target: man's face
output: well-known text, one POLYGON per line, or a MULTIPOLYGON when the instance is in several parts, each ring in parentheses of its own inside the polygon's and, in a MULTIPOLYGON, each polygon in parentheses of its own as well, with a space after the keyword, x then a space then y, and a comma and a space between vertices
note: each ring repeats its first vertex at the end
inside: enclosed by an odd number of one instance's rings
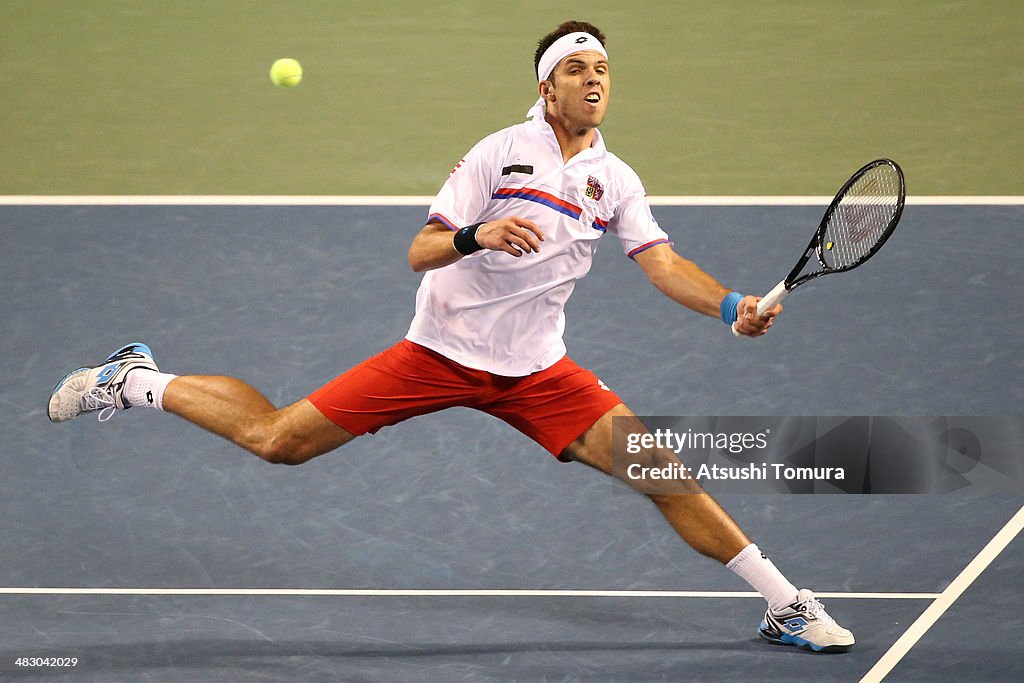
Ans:
POLYGON ((570 130, 596 128, 602 121, 607 109, 610 91, 610 79, 609 66, 604 56, 595 51, 582 51, 568 56, 557 65, 548 80, 546 100, 548 113, 559 119, 570 130))

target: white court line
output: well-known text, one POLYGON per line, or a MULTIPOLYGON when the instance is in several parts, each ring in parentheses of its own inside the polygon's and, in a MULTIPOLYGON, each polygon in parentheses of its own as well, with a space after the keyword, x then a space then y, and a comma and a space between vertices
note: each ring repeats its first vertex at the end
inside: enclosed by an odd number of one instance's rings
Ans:
MULTIPOLYGON (((434 196, 370 195, 366 196, 204 195, 0 195, 0 205, 23 206, 219 206, 430 206, 434 196)), ((827 206, 833 198, 824 196, 650 196, 647 201, 654 206, 827 206)), ((1024 205, 1024 196, 908 196, 906 202, 908 206, 1024 205)))
MULTIPOLYGON (((486 589, 269 589, 243 588, 136 588, 0 587, 0 595, 89 595, 106 596, 129 595, 174 596, 255 596, 314 597, 584 597, 669 598, 762 598, 758 592, 717 591, 606 590, 486 589)), ((940 593, 887 593, 815 592, 816 597, 843 599, 937 599, 940 593)))
POLYGON ((911 649, 1006 547, 1024 528, 1024 505, 1018 511, 925 611, 893 645, 861 680, 861 683, 876 683, 883 680, 911 649))

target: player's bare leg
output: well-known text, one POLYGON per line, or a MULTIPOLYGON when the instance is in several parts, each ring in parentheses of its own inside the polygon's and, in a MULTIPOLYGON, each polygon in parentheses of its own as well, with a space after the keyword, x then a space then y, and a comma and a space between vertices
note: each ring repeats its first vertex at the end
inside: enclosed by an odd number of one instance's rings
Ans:
MULTIPOLYGON (((680 493, 664 494, 647 494, 680 536, 696 551, 726 564, 750 544, 750 540, 720 505, 694 481, 679 481, 680 493)), ((625 476, 624 464, 613 462, 613 419, 619 419, 618 428, 638 433, 647 431, 641 421, 624 405, 620 404, 601 418, 566 450, 566 454, 572 459, 598 469, 631 485, 636 484, 625 476)), ((642 462, 647 466, 663 466, 679 460, 671 451, 652 450, 630 458, 642 462)))
POLYGON ((167 385, 163 398, 163 408, 206 430, 223 437, 267 461, 280 464, 297 465, 337 448, 354 438, 350 433, 330 421, 305 398, 279 410, 269 400, 249 384, 234 378, 219 376, 182 376, 174 379, 167 385))
POLYGON ((66 374, 57 384, 50 396, 46 410, 52 422, 64 422, 88 413, 97 413, 101 422, 110 419, 115 412, 136 407, 147 407, 171 412, 250 451, 269 462, 296 465, 341 446, 354 436, 330 421, 305 398, 280 410, 249 384, 233 378, 212 376, 178 376, 160 372, 149 346, 140 342, 133 342, 119 349, 97 365, 79 367, 66 374))
MULTIPOLYGON (((613 437, 613 424, 616 419, 621 434, 647 433, 646 426, 624 405, 620 404, 606 413, 565 451, 564 455, 614 476, 644 493, 654 502, 672 527, 695 550, 720 562, 755 588, 768 601, 768 608, 759 628, 759 636, 773 643, 797 646, 819 652, 847 652, 855 643, 852 633, 838 625, 809 590, 797 590, 745 534, 717 502, 693 480, 676 480, 668 492, 645 491, 627 476, 625 457, 615 458, 616 443, 613 437)), ((661 467, 680 462, 675 454, 667 449, 650 449, 629 457, 629 462, 648 467, 661 467)))

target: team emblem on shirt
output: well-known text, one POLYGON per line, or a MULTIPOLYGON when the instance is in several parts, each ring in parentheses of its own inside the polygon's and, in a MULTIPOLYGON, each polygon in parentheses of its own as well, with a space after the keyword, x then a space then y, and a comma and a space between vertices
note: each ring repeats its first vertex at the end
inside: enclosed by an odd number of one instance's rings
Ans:
POLYGON ((593 176, 589 176, 587 180, 587 187, 585 193, 586 197, 595 201, 599 201, 604 193, 604 188, 597 178, 593 176))

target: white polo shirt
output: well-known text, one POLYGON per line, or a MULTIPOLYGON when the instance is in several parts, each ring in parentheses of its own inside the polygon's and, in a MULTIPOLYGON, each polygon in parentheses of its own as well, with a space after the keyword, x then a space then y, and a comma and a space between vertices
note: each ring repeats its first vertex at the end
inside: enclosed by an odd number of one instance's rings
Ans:
POLYGON ((529 253, 517 258, 501 251, 482 250, 424 275, 416 297, 416 312, 406 338, 465 366, 504 376, 524 376, 548 368, 564 356, 564 306, 576 284, 590 269, 599 239, 607 233, 616 234, 629 257, 669 239, 653 217, 639 176, 624 162, 606 150, 601 134, 595 130, 594 144, 565 163, 553 131, 542 117, 494 133, 478 143, 454 169, 431 205, 427 223, 438 220, 451 229, 513 215, 532 220, 546 236, 539 253, 529 253))

